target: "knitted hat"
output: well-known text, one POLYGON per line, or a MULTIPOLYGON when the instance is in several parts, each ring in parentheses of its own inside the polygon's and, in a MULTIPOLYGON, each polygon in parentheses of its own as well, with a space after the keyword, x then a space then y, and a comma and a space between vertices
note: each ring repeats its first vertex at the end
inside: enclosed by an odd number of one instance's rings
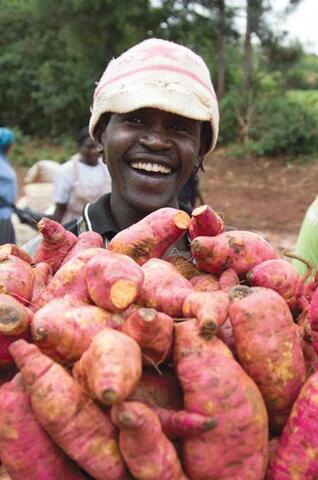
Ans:
POLYGON ((202 58, 186 47, 167 41, 155 38, 146 40, 129 49, 117 58, 110 61, 95 90, 89 128, 91 136, 93 136, 95 127, 101 115, 107 112, 124 113, 146 107, 156 108, 193 119, 210 122, 212 129, 212 143, 210 147, 210 151, 215 147, 218 134, 219 116, 217 100, 208 69, 202 58))

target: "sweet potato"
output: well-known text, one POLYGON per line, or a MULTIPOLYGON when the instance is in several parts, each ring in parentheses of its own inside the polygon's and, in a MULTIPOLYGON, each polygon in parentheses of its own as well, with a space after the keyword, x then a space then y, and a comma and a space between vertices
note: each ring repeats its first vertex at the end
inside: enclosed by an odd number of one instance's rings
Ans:
POLYGON ((73 374, 75 378, 86 390, 93 398, 97 399, 108 406, 119 403, 128 397, 134 390, 140 379, 142 371, 142 366, 141 351, 137 343, 133 339, 118 331, 110 329, 105 329, 92 339, 90 345, 81 358, 74 366, 73 370, 73 374))
POLYGON ((144 273, 144 280, 141 292, 138 299, 138 304, 147 307, 154 308, 167 314, 173 317, 183 317, 182 309, 183 303, 187 295, 193 291, 191 283, 182 276, 172 264, 161 259, 153 258, 143 265, 142 269, 144 273))
POLYGON ((222 272, 219 278, 219 282, 221 290, 227 292, 233 287, 240 284, 240 280, 238 275, 234 269, 232 268, 228 268, 222 272))
POLYGON ((29 339, 31 336, 29 327, 33 316, 31 311, 10 295, 0 294, 0 366, 8 365, 14 362, 8 350, 10 344, 20 338, 29 339))
POLYGON ((125 309, 135 302, 141 290, 144 274, 140 266, 133 260, 125 255, 111 252, 105 249, 105 254, 96 256, 86 263, 86 277, 89 294, 95 304, 112 312, 118 312, 125 309))
POLYGON ((237 354, 235 346, 235 338, 233 328, 229 316, 222 325, 219 326, 218 330, 217 335, 227 346, 231 351, 234 357, 237 359, 237 354))
POLYGON ((122 327, 122 332, 128 335, 136 341, 142 350, 143 356, 143 363, 146 365, 160 364, 168 357, 171 351, 173 336, 173 329, 174 323, 172 317, 161 312, 157 312, 155 309, 134 307, 122 327))
POLYGON ((196 320, 189 320, 175 325, 176 339, 174 354, 176 369, 184 394, 184 403, 186 411, 208 416, 214 416, 217 424, 214 430, 200 435, 194 438, 183 440, 183 462, 186 474, 192 479, 205 480, 214 478, 219 480, 228 479, 260 480, 264 478, 268 452, 268 418, 264 402, 260 393, 254 382, 234 359, 230 351, 221 340, 215 337, 208 341, 199 336, 196 320))
POLYGON ((31 265, 20 258, 16 256, 4 254, 0 254, 0 293, 10 294, 23 304, 28 305, 32 297, 34 282, 34 274, 31 265))
POLYGON ((33 340, 39 347, 41 351, 59 363, 66 365, 78 360, 87 349, 90 344, 93 337, 107 327, 112 328, 121 328, 125 321, 117 314, 112 314, 96 306, 81 303, 68 298, 63 298, 54 300, 36 312, 33 319, 31 329, 33 340))
POLYGON ((210 292, 220 290, 220 285, 219 281, 216 276, 206 273, 198 276, 194 277, 190 280, 193 287, 195 291, 210 292))
POLYGON ((202 271, 196 267, 191 258, 187 258, 181 255, 169 255, 171 256, 164 257, 164 260, 170 263, 175 266, 175 267, 178 271, 180 273, 188 280, 192 280, 193 278, 197 278, 197 276, 202 274, 202 271))
POLYGON ((4 466, 5 465, 0 465, 0 480, 13 480, 12 477, 10 477, 7 471, 4 466))
POLYGON ((161 375, 149 369, 144 368, 142 373, 142 377, 131 395, 130 395, 129 400, 134 400, 142 402, 165 409, 174 410, 179 410, 183 408, 183 397, 181 389, 177 379, 173 373, 168 368, 161 368, 161 375))
POLYGON ((306 377, 306 368, 303 354, 291 313, 286 303, 280 295, 273 290, 262 287, 255 287, 239 286, 232 289, 230 293, 231 301, 229 313, 234 332, 236 348, 240 362, 248 374, 256 383, 261 391, 267 406, 273 432, 280 432, 290 412, 292 406, 306 377))
POLYGON ((12 255, 18 257, 31 265, 33 264, 33 260, 31 256, 25 251, 17 246, 17 245, 9 243, 4 244, 0 245, 0 255, 4 254, 7 255, 12 255))
POLYGON ((33 270, 34 274, 34 284, 32 296, 31 301, 31 306, 32 308, 32 303, 36 301, 42 294, 46 288, 53 277, 53 273, 51 268, 49 264, 45 262, 40 262, 34 266, 33 270))
POLYGON ((85 478, 76 467, 57 446, 42 428, 35 416, 32 410, 29 396, 24 387, 20 372, 8 383, 2 386, 0 390, 0 457, 12 479, 13 480, 56 480, 57 478, 64 479, 80 480, 85 478))
POLYGON ((200 324, 201 334, 208 337, 215 334, 220 326, 224 323, 228 316, 229 298, 228 293, 220 291, 210 292, 195 292, 195 291, 188 294, 183 303, 183 316, 190 318, 195 317, 200 324))
POLYGON ((100 480, 125 480, 125 469, 118 446, 115 429, 106 414, 101 411, 63 367, 59 365, 39 351, 38 347, 21 340, 19 340, 10 346, 10 351, 23 376, 23 380, 30 395, 33 412, 42 426, 62 450, 95 479, 100 480))
POLYGON ((209 417, 198 414, 180 410, 178 411, 169 410, 149 405, 148 406, 155 412, 159 419, 164 433, 169 439, 184 438, 190 438, 212 430, 216 427, 216 419, 213 417, 209 417))
POLYGON ((60 267, 65 257, 77 241, 77 237, 72 233, 68 231, 59 223, 47 218, 42 218, 37 224, 39 232, 43 235, 43 239, 37 247, 34 258, 34 263, 47 262, 51 267, 54 274, 60 267))
POLYGON ((191 240, 199 236, 214 236, 224 232, 224 224, 223 220, 217 212, 207 205, 201 205, 193 210, 191 216, 190 224, 188 229, 189 233, 189 236, 191 240))
POLYGON ((120 435, 119 440, 121 452, 128 467, 133 476, 138 480, 187 480, 184 474, 176 452, 172 444, 163 433, 160 422, 156 414, 148 407, 142 403, 130 401, 114 406, 111 411, 111 418, 113 422, 120 430, 120 435))
POLYGON ((244 275, 252 268, 258 264, 266 260, 276 258, 277 256, 272 247, 264 238, 252 232, 246 231, 232 230, 234 231, 225 232, 213 237, 202 236, 194 239, 191 244, 192 253, 194 257, 196 265, 203 270, 209 273, 220 274, 225 270, 230 267, 234 269, 238 275, 244 275))
POLYGON ((154 211, 141 220, 130 227, 118 233, 110 242, 108 247, 111 251, 127 255, 136 261, 139 265, 143 265, 148 260, 154 257, 161 258, 168 248, 185 233, 189 225, 190 218, 186 212, 172 208, 167 207, 154 211))
POLYGON ((309 310, 308 309, 310 323, 313 330, 318 331, 318 288, 316 288, 316 289, 313 293, 311 298, 309 310))
POLYGON ((271 259, 258 264, 247 273, 246 278, 248 282, 251 286, 256 286, 269 288, 274 290, 284 298, 291 310, 295 309, 297 305, 297 299, 303 292, 304 286, 302 278, 290 263, 282 259, 271 259))
POLYGON ((318 372, 311 375, 301 390, 299 395, 294 404, 291 412, 279 441, 276 451, 273 456, 267 474, 267 480, 314 480, 318 478, 317 442, 318 422, 318 372))
POLYGON ((63 260, 62 265, 63 265, 69 260, 73 258, 79 254, 91 248, 103 248, 104 244, 102 236, 98 233, 93 231, 82 232, 78 237, 77 242, 76 242, 63 260))

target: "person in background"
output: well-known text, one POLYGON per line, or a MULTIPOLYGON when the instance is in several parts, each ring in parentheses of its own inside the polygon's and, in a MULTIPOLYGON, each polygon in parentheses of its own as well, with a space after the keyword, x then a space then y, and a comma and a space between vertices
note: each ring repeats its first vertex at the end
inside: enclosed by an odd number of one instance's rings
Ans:
POLYGON ((78 138, 78 152, 72 156, 70 160, 61 166, 55 178, 53 198, 55 203, 55 209, 52 218, 58 222, 65 223, 77 218, 81 215, 84 205, 89 202, 94 202, 106 193, 110 192, 111 188, 111 179, 107 167, 103 161, 100 153, 97 149, 95 143, 91 138, 88 131, 88 127, 84 127, 81 131, 78 138))
MULTIPOLYGON (((308 261, 312 264, 313 268, 312 276, 318 265, 318 195, 308 208, 304 217, 298 236, 294 253, 308 261)), ((307 267, 305 263, 295 259, 291 262, 300 275, 303 275, 307 272, 307 267)))
POLYGON ((14 134, 9 128, 0 127, 0 244, 9 243, 15 243, 15 232, 11 221, 11 217, 13 210, 10 205, 15 203, 17 192, 17 181, 16 174, 9 162, 8 153, 14 141, 14 134))

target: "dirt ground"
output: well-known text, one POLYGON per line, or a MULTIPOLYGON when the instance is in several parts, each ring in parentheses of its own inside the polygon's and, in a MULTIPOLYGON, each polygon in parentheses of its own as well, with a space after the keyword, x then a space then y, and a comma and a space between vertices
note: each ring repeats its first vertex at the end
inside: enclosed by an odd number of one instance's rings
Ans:
MULTIPOLYGON (((237 158, 229 157, 223 150, 218 149, 206 165, 206 172, 200 174, 200 185, 204 201, 223 214, 227 224, 241 229, 247 229, 261 234, 271 242, 280 252, 293 249, 302 219, 308 206, 315 197, 318 190, 317 182, 318 176, 318 160, 308 164, 298 164, 292 163, 286 164, 283 160, 267 158, 237 158)), ((28 227, 19 225, 18 230, 18 243, 21 244, 35 233, 28 227)), ((18 174, 21 193, 25 170, 19 169, 18 174)))

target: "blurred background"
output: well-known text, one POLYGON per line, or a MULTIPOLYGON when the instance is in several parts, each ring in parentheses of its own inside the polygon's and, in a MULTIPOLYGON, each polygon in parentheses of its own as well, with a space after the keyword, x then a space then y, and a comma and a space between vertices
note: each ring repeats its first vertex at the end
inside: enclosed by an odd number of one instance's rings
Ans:
MULTIPOLYGON (((26 178, 26 172, 39 161, 48 160, 61 163, 67 161, 76 150, 76 135, 89 120, 89 110, 95 85, 109 60, 130 46, 148 37, 158 37, 178 42, 188 46, 204 57, 209 67, 220 103, 221 125, 218 147, 206 164, 206 172, 200 174, 200 189, 204 201, 223 214, 228 225, 260 232, 281 249, 293 247, 304 213, 317 194, 318 164, 318 33, 316 26, 318 15, 318 0, 205 0, 199 1, 140 0, 0 0, 0 125, 14 129, 16 140, 9 158, 18 175, 20 205, 45 210, 50 204, 50 169, 43 175, 37 173, 26 178), (36 189, 33 184, 42 184, 36 189)), ((17 223, 19 245, 35 234, 34 229, 17 223)))

